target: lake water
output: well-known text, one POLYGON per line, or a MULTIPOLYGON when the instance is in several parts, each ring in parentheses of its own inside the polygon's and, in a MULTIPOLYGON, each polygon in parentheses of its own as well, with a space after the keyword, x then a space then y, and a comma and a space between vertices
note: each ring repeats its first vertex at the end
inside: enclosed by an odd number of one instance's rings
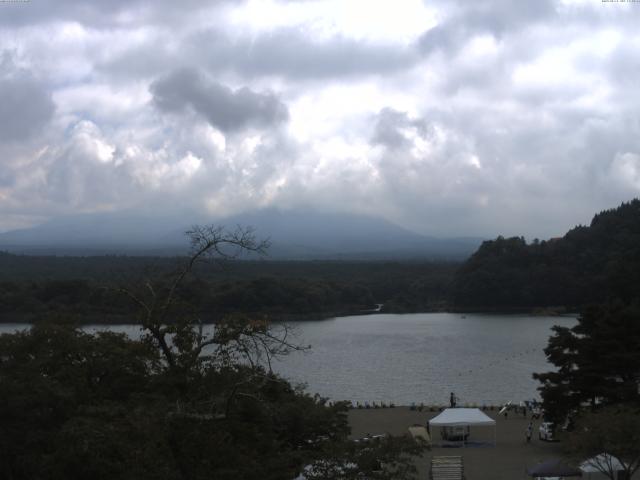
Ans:
POLYGON ((311 344, 313 348, 309 353, 292 355, 277 365, 277 370, 293 380, 306 381, 310 390, 331 398, 358 401, 393 402, 406 405, 412 403, 447 404, 450 392, 455 392, 461 403, 498 404, 537 397, 537 382, 532 379, 532 373, 550 370, 544 352, 553 325, 572 326, 576 318, 467 314, 429 313, 425 314, 383 314, 337 318, 320 322, 305 322, 298 325, 297 334, 301 344, 311 344))
MULTIPOLYGON (((308 390, 336 400, 391 402, 400 405, 415 403, 446 404, 451 391, 455 392, 461 403, 493 404, 537 398, 537 382, 532 379, 532 373, 546 371, 553 367, 547 363, 543 350, 546 346, 553 325, 571 326, 577 321, 571 317, 536 317, 517 315, 498 315, 427 313, 423 314, 382 314, 342 317, 321 321, 298 322, 294 326, 297 343, 313 346, 309 352, 296 352, 274 364, 274 369, 294 382, 306 382, 308 390)), ((119 326, 111 328, 135 337, 140 333, 137 326, 119 326)), ((0 325, 0 332, 13 331, 26 325, 0 325)), ((94 331, 103 327, 91 326, 89 330, 94 331)))

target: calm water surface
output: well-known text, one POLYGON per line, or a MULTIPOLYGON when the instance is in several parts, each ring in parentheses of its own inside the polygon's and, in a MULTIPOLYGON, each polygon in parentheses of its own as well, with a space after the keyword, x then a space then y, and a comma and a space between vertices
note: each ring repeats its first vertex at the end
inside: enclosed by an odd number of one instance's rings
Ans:
POLYGON ((424 403, 447 403, 451 391, 455 392, 462 403, 497 404, 537 397, 537 382, 532 379, 532 373, 550 370, 543 351, 551 332, 551 326, 558 324, 568 326, 575 324, 575 318, 504 315, 465 315, 440 313, 395 315, 384 314, 335 318, 328 321, 297 323, 297 334, 301 344, 312 344, 312 351, 302 354, 296 353, 277 364, 276 369, 294 381, 306 382, 310 390, 331 398, 358 401, 392 401, 397 404, 424 403))
MULTIPOLYGON (((430 313, 426 314, 379 314, 336 318, 322 321, 299 322, 293 325, 298 343, 313 346, 309 352, 296 352, 274 364, 274 369, 294 382, 306 382, 309 391, 337 400, 392 402, 397 404, 424 403, 447 403, 450 391, 457 393, 461 403, 498 404, 537 397, 537 383, 531 377, 532 373, 550 370, 543 352, 553 325, 571 326, 577 321, 570 317, 535 317, 531 316, 430 313)), ((139 327, 124 325, 110 328, 136 337, 139 333, 139 327)), ((19 324, 0 325, 0 333, 27 327, 19 324)), ((105 327, 91 326, 86 330, 95 331, 105 327)))

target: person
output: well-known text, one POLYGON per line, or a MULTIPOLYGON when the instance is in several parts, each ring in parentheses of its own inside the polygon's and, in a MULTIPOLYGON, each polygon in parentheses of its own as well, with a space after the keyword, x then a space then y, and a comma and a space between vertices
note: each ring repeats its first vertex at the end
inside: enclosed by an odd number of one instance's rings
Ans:
POLYGON ((450 406, 451 408, 455 408, 456 406, 456 398, 454 392, 451 392, 450 395, 450 406))
POLYGON ((530 443, 532 435, 533 429, 533 427, 532 422, 529 422, 529 423, 526 430, 526 442, 529 443, 530 443))

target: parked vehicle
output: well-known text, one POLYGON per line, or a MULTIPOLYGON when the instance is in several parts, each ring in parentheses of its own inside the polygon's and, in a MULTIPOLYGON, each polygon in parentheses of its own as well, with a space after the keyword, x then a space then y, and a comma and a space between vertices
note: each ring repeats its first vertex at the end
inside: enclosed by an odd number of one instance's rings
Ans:
POLYGON ((546 441, 554 441, 554 424, 551 422, 542 422, 539 428, 539 439, 546 441))

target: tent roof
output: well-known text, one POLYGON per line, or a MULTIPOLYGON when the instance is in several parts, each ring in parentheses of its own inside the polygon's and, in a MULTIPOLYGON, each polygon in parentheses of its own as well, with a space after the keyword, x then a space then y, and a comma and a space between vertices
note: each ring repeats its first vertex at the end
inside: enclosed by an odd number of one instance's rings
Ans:
POLYGON ((625 466, 617 458, 612 456, 605 453, 602 453, 598 455, 585 461, 579 466, 580 470, 586 473, 597 472, 602 471, 596 467, 598 466, 607 470, 610 468, 614 471, 620 470, 624 470, 625 466))
POLYGON ((478 425, 493 426, 496 422, 480 410, 476 408, 447 408, 438 415, 429 421, 429 426, 455 426, 478 425))
POLYGON ((528 475, 535 477, 563 477, 580 476, 583 474, 580 470, 567 465, 558 459, 552 459, 539 464, 527 470, 528 475))

